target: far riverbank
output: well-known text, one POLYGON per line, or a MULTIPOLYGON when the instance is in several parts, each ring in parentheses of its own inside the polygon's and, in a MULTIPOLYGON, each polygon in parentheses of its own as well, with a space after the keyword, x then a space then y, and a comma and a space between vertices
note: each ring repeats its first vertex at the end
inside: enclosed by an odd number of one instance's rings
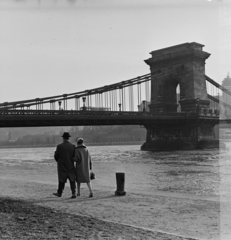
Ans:
MULTIPOLYGON (((91 143, 85 143, 86 146, 109 146, 132 145, 140 145, 140 146, 145 142, 143 141, 130 141, 128 142, 107 142, 91 143)), ((50 147, 56 147, 58 143, 57 144, 53 144, 35 145, 4 145, 0 146, 0 148, 33 148, 50 147)))

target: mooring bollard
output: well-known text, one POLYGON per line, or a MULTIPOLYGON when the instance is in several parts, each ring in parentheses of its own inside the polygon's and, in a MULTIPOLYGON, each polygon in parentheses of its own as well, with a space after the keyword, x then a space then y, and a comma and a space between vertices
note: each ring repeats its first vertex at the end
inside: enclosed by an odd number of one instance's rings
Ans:
POLYGON ((124 190, 125 180, 125 173, 116 173, 116 177, 117 189, 115 192, 115 195, 119 196, 123 196, 127 194, 126 193, 124 190))

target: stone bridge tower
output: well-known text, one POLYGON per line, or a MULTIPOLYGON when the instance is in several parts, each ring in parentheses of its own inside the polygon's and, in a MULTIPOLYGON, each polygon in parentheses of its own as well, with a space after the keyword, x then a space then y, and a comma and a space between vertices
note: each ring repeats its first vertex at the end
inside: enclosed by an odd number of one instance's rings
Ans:
MULTIPOLYGON (((177 113, 179 110, 179 105, 181 113, 197 113, 198 109, 207 111, 209 108, 210 102, 207 98, 206 82, 205 75, 205 60, 211 55, 208 53, 203 51, 203 45, 195 42, 190 43, 186 43, 158 50, 151 52, 152 57, 144 61, 150 66, 151 74, 151 102, 149 106, 150 112, 163 114, 164 113, 177 113), (179 89, 179 93, 177 93, 177 89, 179 89)), ((146 143, 140 148, 144 150, 154 150, 158 151, 165 150, 190 149, 196 149, 205 145, 209 147, 213 147, 218 145, 218 141, 214 139, 214 125, 218 123, 218 118, 206 119, 200 120, 198 117, 192 121, 185 120, 183 123, 175 120, 169 122, 161 121, 152 125, 146 125, 147 133, 146 143)))

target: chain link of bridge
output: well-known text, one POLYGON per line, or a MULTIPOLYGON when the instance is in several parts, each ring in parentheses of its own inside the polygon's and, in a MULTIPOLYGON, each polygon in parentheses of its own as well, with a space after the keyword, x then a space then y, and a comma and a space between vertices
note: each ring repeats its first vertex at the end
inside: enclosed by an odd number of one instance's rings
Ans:
MULTIPOLYGON (((151 74, 147 74, 136 78, 110 85, 89 90, 69 94, 65 94, 48 97, 31 99, 19 101, 0 103, 0 114, 14 114, 18 115, 21 114, 25 115, 38 114, 45 114, 43 115, 52 114, 74 114, 75 111, 84 115, 93 113, 100 114, 116 111, 125 112, 150 112, 149 108, 151 91, 150 87, 151 83, 151 74)), ((205 75, 207 90, 207 96, 210 102, 210 108, 203 111, 201 109, 197 109, 197 113, 201 115, 220 115, 220 110, 223 109, 221 118, 226 118, 225 113, 227 109, 231 109, 231 92, 223 87, 215 81, 205 75)), ((153 75, 157 78, 163 77, 167 73, 160 73, 160 72, 153 75)), ((171 115, 174 113, 162 112, 163 115, 169 114, 171 115)), ((178 108, 177 114, 181 112, 178 108)))
POLYGON ((214 139, 212 131, 215 125, 219 123, 219 118, 224 120, 227 109, 231 109, 231 93, 215 81, 204 74, 205 59, 210 55, 202 50, 203 45, 196 43, 186 43, 183 44, 151 52, 152 57, 145 61, 150 67, 151 73, 116 83, 92 89, 72 93, 32 99, 0 103, 0 127, 21 127, 44 126, 65 126, 108 125, 143 125, 147 130, 147 138, 146 143, 142 146, 143 150, 152 150, 157 151, 183 149, 195 149, 199 147, 201 142, 208 140, 213 143, 212 147, 217 146, 217 141, 214 139))

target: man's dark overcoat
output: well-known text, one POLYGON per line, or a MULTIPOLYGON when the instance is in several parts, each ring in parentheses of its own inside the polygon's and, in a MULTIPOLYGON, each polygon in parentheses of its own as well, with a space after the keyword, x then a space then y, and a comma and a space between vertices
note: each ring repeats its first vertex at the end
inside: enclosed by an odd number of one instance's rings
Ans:
POLYGON ((75 170, 74 163, 73 159, 75 154, 75 145, 74 145, 67 141, 65 141, 57 146, 54 157, 57 162, 58 178, 60 182, 64 182, 64 184, 69 176, 70 181, 75 181, 75 170))

